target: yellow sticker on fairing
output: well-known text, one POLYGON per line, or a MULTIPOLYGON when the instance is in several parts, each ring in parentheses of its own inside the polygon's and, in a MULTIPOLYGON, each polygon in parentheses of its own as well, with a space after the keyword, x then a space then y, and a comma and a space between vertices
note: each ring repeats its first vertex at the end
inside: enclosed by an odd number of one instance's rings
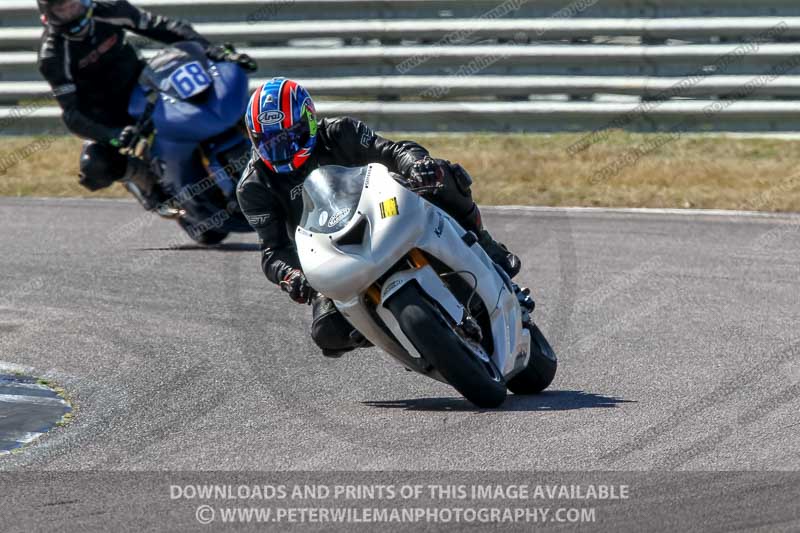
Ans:
POLYGON ((380 208, 381 218, 383 219, 395 216, 399 214, 396 196, 380 203, 380 208))

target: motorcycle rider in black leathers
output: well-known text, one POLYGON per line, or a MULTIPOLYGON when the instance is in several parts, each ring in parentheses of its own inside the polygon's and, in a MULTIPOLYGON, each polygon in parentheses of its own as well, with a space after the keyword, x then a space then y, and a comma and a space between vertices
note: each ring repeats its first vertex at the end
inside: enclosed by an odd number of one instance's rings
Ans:
POLYGON ((350 325, 329 299, 313 291, 303 274, 293 239, 303 208, 303 182, 312 171, 323 165, 362 166, 371 163, 382 163, 391 171, 407 178, 409 187, 437 191, 425 196, 449 214, 466 229, 475 232, 488 255, 512 277, 520 270, 520 260, 501 244, 494 241, 482 225, 479 210, 471 196, 469 175, 459 166, 443 160, 431 158, 426 149, 412 141, 393 142, 374 133, 366 124, 349 117, 316 120, 313 102, 305 89, 294 81, 277 78, 266 83, 253 94, 246 115, 246 125, 254 146, 253 156, 238 185, 237 194, 242 211, 259 235, 262 254, 262 269, 268 279, 282 288, 297 303, 312 303, 312 337, 325 356, 336 357, 365 343, 364 337, 350 325))
POLYGON ((63 111, 62 118, 69 131, 86 140, 80 159, 80 184, 92 191, 107 187, 117 180, 127 177, 135 180, 137 197, 149 210, 165 199, 156 179, 140 159, 132 156, 143 152, 142 139, 127 111, 130 96, 144 65, 133 45, 126 41, 126 30, 166 44, 182 41, 194 41, 206 48, 209 58, 216 61, 232 61, 253 72, 257 65, 245 54, 237 54, 230 46, 212 45, 184 21, 173 20, 138 9, 125 0, 37 0, 45 28, 38 58, 39 70, 50 85, 63 111))

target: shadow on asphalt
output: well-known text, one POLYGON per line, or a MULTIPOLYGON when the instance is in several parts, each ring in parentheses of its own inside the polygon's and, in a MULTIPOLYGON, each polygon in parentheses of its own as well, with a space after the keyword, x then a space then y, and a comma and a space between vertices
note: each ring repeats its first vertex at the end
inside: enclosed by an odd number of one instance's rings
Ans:
POLYGON ((223 243, 218 245, 208 246, 193 244, 189 244, 171 247, 157 247, 139 248, 138 251, 196 251, 200 250, 205 251, 228 252, 237 252, 260 251, 259 245, 255 243, 223 243))
POLYGON ((546 391, 540 394, 529 396, 509 394, 503 405, 497 409, 487 410, 478 408, 463 398, 456 397, 440 398, 421 398, 400 400, 372 401, 361 402, 365 405, 378 408, 401 409, 412 411, 497 411, 501 412, 518 411, 564 411, 580 409, 603 408, 614 408, 623 403, 635 403, 635 401, 581 391, 567 390, 560 391, 546 391))

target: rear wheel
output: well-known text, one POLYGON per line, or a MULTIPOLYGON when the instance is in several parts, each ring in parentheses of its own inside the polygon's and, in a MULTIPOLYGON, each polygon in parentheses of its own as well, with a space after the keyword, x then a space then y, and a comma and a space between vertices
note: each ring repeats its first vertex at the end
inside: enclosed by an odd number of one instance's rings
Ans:
POLYGON ((421 289, 414 283, 408 283, 391 297, 387 306, 396 318, 403 332, 422 356, 460 393, 468 400, 479 407, 492 408, 500 406, 505 399, 507 391, 503 378, 479 344, 471 342, 461 337, 446 319, 438 306, 430 302, 421 289))
POLYGON ((509 380, 507 384, 509 390, 516 394, 536 394, 546 389, 554 379, 557 369, 557 358, 555 353, 547 340, 535 324, 525 325, 531 335, 531 344, 530 357, 526 368, 509 380))

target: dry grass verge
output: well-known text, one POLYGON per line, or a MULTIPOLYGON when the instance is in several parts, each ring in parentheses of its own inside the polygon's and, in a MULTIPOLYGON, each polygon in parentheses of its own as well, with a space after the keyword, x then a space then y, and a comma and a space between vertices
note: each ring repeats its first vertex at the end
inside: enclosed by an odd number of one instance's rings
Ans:
MULTIPOLYGON (((580 139, 582 135, 496 135, 492 134, 452 135, 423 134, 414 136, 436 156, 462 163, 476 179, 475 194, 480 203, 568 206, 620 206, 743 209, 774 211, 800 211, 800 141, 706 137, 685 137, 670 139, 660 136, 614 132, 606 140, 572 156, 566 149, 580 139)), ((34 138, 3 138, 0 142, 0 172, 0 196, 52 196, 119 197, 127 194, 119 185, 97 193, 88 193, 77 184, 77 161, 81 141, 71 138, 54 139, 18 162, 18 155, 36 142, 34 138)))

